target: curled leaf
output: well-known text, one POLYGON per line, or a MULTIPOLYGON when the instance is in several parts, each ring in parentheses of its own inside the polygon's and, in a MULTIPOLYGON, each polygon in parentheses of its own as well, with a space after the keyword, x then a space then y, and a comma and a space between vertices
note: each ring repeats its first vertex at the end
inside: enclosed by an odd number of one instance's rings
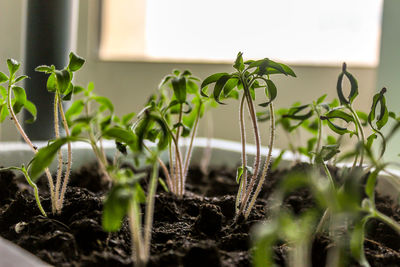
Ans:
POLYGON ((358 94, 358 85, 357 81, 352 74, 351 74, 347 71, 347 67, 345 62, 344 64, 343 62, 342 71, 338 78, 337 85, 337 92, 341 105, 350 104, 353 102, 355 98, 358 94), (345 97, 343 91, 342 85, 343 79, 344 76, 349 80, 351 88, 350 87, 350 92, 348 98, 345 97))

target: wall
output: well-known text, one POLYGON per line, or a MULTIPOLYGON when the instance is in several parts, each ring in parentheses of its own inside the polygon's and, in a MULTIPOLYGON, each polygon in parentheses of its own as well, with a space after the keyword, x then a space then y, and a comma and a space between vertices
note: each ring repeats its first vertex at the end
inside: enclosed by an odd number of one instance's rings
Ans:
MULTIPOLYGON (((215 72, 232 71, 231 64, 193 64, 169 63, 119 62, 99 61, 96 56, 96 46, 98 38, 97 31, 97 1, 89 0, 80 2, 79 27, 77 53, 87 59, 87 63, 82 71, 76 76, 76 82, 84 85, 91 81, 95 82, 96 93, 109 97, 115 104, 117 113, 122 114, 133 111, 139 111, 149 95, 156 90, 158 84, 164 75, 170 73, 172 69, 190 69, 196 76, 203 78, 215 72)), ((286 107, 295 101, 310 102, 326 92, 330 98, 335 97, 335 89, 337 77, 340 72, 340 66, 335 67, 313 66, 292 66, 298 77, 296 78, 277 76, 273 78, 278 87, 279 93, 275 107, 286 107)), ((0 48, 0 71, 5 71, 5 58, 12 56, 20 60, 20 45, 22 5, 22 0, 0 1, 0 33, 4 36, 0 48), (16 31, 10 33, 10 27, 16 31)), ((238 116, 238 103, 230 101, 228 105, 222 106, 217 110, 213 110, 214 132, 214 137, 235 140, 239 140, 238 116)), ((369 100, 376 88, 376 69, 351 66, 347 67, 358 79, 361 94, 356 104, 357 108, 367 110, 370 106, 369 100)), ((2 140, 13 140, 17 138, 14 130, 8 123, 1 128, 2 140)), ((287 142, 283 134, 277 133, 278 146, 285 146, 287 142)), ((261 126, 263 144, 265 144, 268 133, 266 124, 261 126)))
MULTIPOLYGON (((385 0, 384 5, 382 28, 382 35, 380 59, 380 63, 377 74, 378 85, 387 87, 388 91, 387 94, 387 104, 391 110, 396 112, 398 117, 400 110, 399 98, 400 100, 400 77, 399 73, 400 53, 400 28, 395 25, 400 25, 400 1, 396 0, 385 0)), ((400 145, 400 133, 398 132, 389 143, 387 147, 386 155, 386 159, 394 160, 398 160, 400 145)))

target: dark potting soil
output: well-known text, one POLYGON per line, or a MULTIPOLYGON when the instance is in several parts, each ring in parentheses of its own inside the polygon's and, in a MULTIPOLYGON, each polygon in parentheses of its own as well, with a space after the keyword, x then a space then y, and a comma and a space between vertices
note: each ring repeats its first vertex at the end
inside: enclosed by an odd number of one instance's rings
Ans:
MULTIPOLYGON (((233 224, 236 188, 235 171, 224 168, 213 170, 207 175, 203 175, 199 169, 195 168, 189 172, 186 196, 181 200, 168 193, 164 193, 160 185, 156 196, 150 261, 148 266, 203 266, 211 267, 228 266, 251 266, 251 227, 268 217, 267 200, 279 180, 285 175, 285 170, 271 173, 248 220, 233 224)), ((57 266, 132 266, 130 236, 126 220, 118 233, 107 233, 102 230, 101 223, 102 203, 110 185, 98 172, 96 163, 84 167, 72 175, 69 189, 66 194, 62 215, 51 215, 47 218, 40 215, 31 190, 22 177, 15 177, 13 173, 6 171, 0 173, 0 235, 24 248, 48 263, 57 266)), ((366 256, 372 266, 400 266, 400 236, 390 228, 379 221, 373 220, 368 225, 368 231, 365 243, 366 256)), ((290 209, 295 213, 300 213, 316 204, 308 190, 302 189, 290 194, 285 199, 284 208, 290 209)), ((323 235, 315 239, 312 246, 313 266, 325 266, 327 252, 332 246, 331 240, 323 235)), ((377 206, 380 211, 400 222, 400 208, 392 203, 390 199, 377 197, 377 206)), ((283 267, 287 261, 287 244, 281 244, 275 248, 275 262, 283 267)), ((50 203, 46 187, 46 179, 38 183, 41 188, 42 204, 46 211, 50 211, 50 203)), ((308 165, 301 164, 294 167, 295 171, 303 171, 308 165)), ((349 266, 359 266, 354 262, 349 266)))

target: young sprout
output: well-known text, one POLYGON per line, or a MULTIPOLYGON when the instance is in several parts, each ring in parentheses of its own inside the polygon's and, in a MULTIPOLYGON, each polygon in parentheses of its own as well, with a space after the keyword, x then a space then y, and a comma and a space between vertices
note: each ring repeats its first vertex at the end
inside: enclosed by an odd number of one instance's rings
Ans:
POLYGON ((211 84, 215 84, 213 90, 213 97, 217 103, 223 104, 220 99, 238 95, 238 91, 243 90, 243 92, 239 107, 239 120, 241 136, 242 150, 242 166, 239 167, 237 173, 237 180, 239 184, 236 205, 236 215, 242 214, 247 219, 261 189, 269 169, 274 141, 275 129, 275 123, 273 102, 277 95, 277 88, 270 78, 271 74, 282 74, 295 77, 295 73, 287 66, 283 64, 275 62, 267 58, 255 61, 253 60, 243 62, 242 52, 239 52, 233 66, 236 71, 232 73, 217 73, 208 77, 202 82, 201 89, 201 95, 208 97, 207 87, 211 84), (270 132, 269 149, 261 175, 259 174, 261 166, 261 143, 259 134, 259 130, 254 103, 255 99, 255 89, 262 88, 265 92, 268 101, 258 105, 265 107, 269 107, 270 121, 270 132), (252 168, 247 165, 246 150, 246 143, 244 114, 245 106, 247 106, 251 121, 257 150, 254 164, 252 168))
POLYGON ((172 75, 167 75, 161 82, 158 96, 152 96, 143 111, 138 114, 139 120, 133 127, 135 132, 140 132, 144 126, 150 127, 144 138, 151 141, 155 140, 161 132, 165 131, 169 135, 167 140, 169 159, 169 171, 165 164, 159 159, 158 161, 166 178, 166 182, 170 191, 180 197, 184 196, 185 188, 185 184, 192 154, 194 140, 200 119, 203 115, 206 104, 200 94, 196 83, 198 79, 194 77, 188 70, 182 72, 175 70, 172 75), (182 137, 189 137, 189 146, 184 155, 181 150, 182 137), (157 124, 149 124, 148 116, 141 116, 148 113, 157 118, 161 122, 157 124), (160 129, 161 126, 166 129, 160 129))
MULTIPOLYGON (((334 108, 330 110, 326 113, 324 115, 320 116, 321 120, 326 120, 330 128, 339 135, 350 134, 350 137, 356 135, 361 145, 362 146, 366 144, 366 140, 362 122, 361 121, 359 116, 364 114, 356 111, 353 107, 353 102, 358 94, 358 85, 357 81, 352 74, 347 71, 347 66, 343 62, 342 71, 338 78, 337 85, 337 93, 341 106, 334 108), (347 98, 344 95, 343 88, 342 84, 344 75, 349 80, 350 84, 350 92, 347 98), (339 119, 347 123, 353 123, 355 127, 355 130, 350 130, 346 127, 340 126, 334 123, 332 119, 339 119), (345 110, 349 110, 348 114, 345 110)), ((360 149, 360 153, 356 153, 356 155, 354 159, 353 168, 357 166, 357 161, 359 161, 358 166, 362 167, 364 159, 364 153, 363 149, 360 149)))
MULTIPOLYGON (((1 72, 0 73, 0 84, 8 82, 7 89, 0 85, 0 92, 1 96, 0 103, 0 122, 3 122, 9 115, 19 133, 24 140, 35 154, 38 152, 37 147, 32 143, 19 122, 17 115, 24 107, 32 116, 32 118, 26 122, 34 122, 37 114, 37 110, 34 104, 28 100, 24 89, 16 84, 27 78, 25 75, 19 76, 15 76, 20 67, 20 63, 13 59, 8 59, 7 64, 9 72, 9 76, 1 72)), ((9 168, 15 170, 20 170, 23 174, 30 186, 33 187, 37 204, 43 215, 47 216, 40 203, 38 190, 36 185, 27 173, 26 169, 23 165, 21 168, 15 167, 9 168)), ((45 169, 49 185, 52 203, 54 203, 54 187, 52 178, 49 170, 45 169)), ((55 205, 52 205, 52 211, 55 212, 55 205)))
MULTIPOLYGON (((62 124, 64 128, 66 137, 70 137, 70 133, 66 118, 62 104, 63 100, 70 100, 72 96, 74 88, 72 83, 73 73, 80 69, 84 65, 85 60, 71 52, 69 56, 69 63, 67 67, 61 70, 57 70, 54 65, 50 66, 42 65, 37 67, 35 70, 39 72, 43 72, 50 75, 47 81, 47 90, 52 93, 54 93, 54 109, 53 113, 54 119, 54 129, 56 138, 60 138, 59 117, 61 117, 62 124)), ((55 189, 54 188, 55 208, 57 213, 61 213, 65 194, 71 171, 72 161, 72 152, 71 143, 67 141, 67 165, 63 180, 62 178, 63 170, 63 156, 61 150, 58 151, 58 164, 55 189)))

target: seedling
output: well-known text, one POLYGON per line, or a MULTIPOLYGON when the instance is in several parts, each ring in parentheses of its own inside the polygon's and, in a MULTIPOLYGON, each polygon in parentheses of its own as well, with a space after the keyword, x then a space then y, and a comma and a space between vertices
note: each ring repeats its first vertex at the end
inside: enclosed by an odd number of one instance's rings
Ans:
MULTIPOLYGON (((56 138, 60 138, 60 125, 59 118, 61 115, 61 120, 67 137, 69 137, 70 133, 66 118, 62 104, 63 100, 70 100, 72 96, 74 88, 72 83, 73 73, 80 69, 84 65, 85 60, 71 52, 69 56, 69 63, 67 67, 61 70, 57 70, 54 65, 50 66, 43 65, 36 68, 35 70, 39 72, 43 72, 50 75, 47 81, 47 90, 52 93, 54 93, 54 110, 53 114, 54 118, 54 130, 56 138)), ((57 213, 61 213, 65 194, 71 171, 72 161, 72 153, 71 142, 67 142, 67 165, 63 180, 62 178, 63 168, 63 156, 61 150, 58 150, 58 164, 55 189, 53 189, 55 202, 53 205, 57 213)))
POLYGON ((242 166, 239 167, 237 173, 237 180, 239 184, 239 188, 236 201, 236 215, 242 214, 247 219, 261 189, 268 171, 271 160, 272 149, 274 144, 275 124, 273 102, 277 95, 277 88, 270 78, 271 74, 282 74, 294 77, 296 76, 292 69, 281 63, 275 62, 267 58, 255 61, 251 60, 243 62, 242 52, 239 52, 233 66, 235 71, 231 73, 216 73, 206 78, 201 85, 201 95, 208 97, 207 87, 211 84, 215 84, 213 90, 213 97, 217 103, 223 104, 221 100, 228 97, 237 97, 242 89, 243 91, 239 108, 239 119, 241 135, 242 151, 242 166), (255 99, 255 90, 259 88, 264 89, 268 101, 259 105, 263 107, 269 107, 270 121, 270 130, 269 149, 261 175, 259 176, 261 160, 261 143, 259 134, 259 130, 254 103, 255 99), (248 109, 252 125, 257 150, 253 167, 247 166, 244 112, 246 103, 248 109))
POLYGON ((182 72, 175 70, 172 75, 167 75, 160 84, 158 96, 153 95, 146 106, 138 115, 139 121, 132 127, 136 133, 145 134, 143 138, 154 142, 158 138, 160 134, 167 134, 165 141, 159 143, 159 148, 168 147, 169 161, 169 171, 165 163, 158 159, 160 165, 166 178, 166 182, 170 191, 180 197, 184 195, 186 180, 193 148, 193 144, 200 119, 203 115, 206 104, 200 95, 196 82, 199 80, 191 75, 190 71, 186 70, 182 72), (182 137, 189 137, 189 145, 184 156, 181 150, 182 137), (149 130, 144 133, 141 128, 149 127, 149 130), (154 123, 155 119, 159 123, 154 123), (149 121, 150 117, 153 121, 149 121))
MULTIPOLYGON (((345 63, 343 63, 342 70, 338 78, 337 87, 337 93, 341 106, 330 110, 322 116, 320 116, 321 120, 326 120, 330 128, 339 135, 350 134, 350 137, 356 135, 361 146, 366 145, 366 140, 364 131, 362 123, 360 119, 360 113, 355 111, 353 107, 353 103, 358 94, 358 83, 352 74, 347 71, 347 67, 345 63), (349 80, 350 86, 350 92, 347 98, 344 95, 342 83, 343 83, 343 77, 345 77, 349 80), (347 123, 353 123, 355 127, 355 130, 351 130, 346 127, 340 126, 332 121, 335 119, 338 119, 347 123)), ((364 160, 364 152, 362 148, 359 154, 357 153, 354 159, 353 168, 357 165, 358 160, 358 166, 362 167, 364 160)))
MULTIPOLYGON (((26 122, 32 122, 36 120, 37 110, 34 104, 28 100, 24 89, 16 84, 27 78, 25 75, 19 76, 15 76, 20 66, 20 63, 13 59, 8 59, 7 62, 9 72, 9 76, 1 72, 0 73, 0 84, 8 82, 7 89, 0 85, 0 92, 1 96, 0 103, 0 122, 2 122, 9 116, 21 136, 35 154, 38 152, 37 147, 34 145, 26 134, 18 120, 17 114, 24 108, 32 115, 32 118, 26 122)), ((34 190, 37 204, 42 214, 46 217, 46 214, 43 209, 40 202, 37 186, 27 173, 26 168, 23 166, 19 168, 17 167, 4 168, 1 170, 9 169, 21 171, 29 184, 34 190)), ((46 175, 48 179, 52 201, 54 200, 53 181, 50 173, 48 169, 46 169, 46 175)))

